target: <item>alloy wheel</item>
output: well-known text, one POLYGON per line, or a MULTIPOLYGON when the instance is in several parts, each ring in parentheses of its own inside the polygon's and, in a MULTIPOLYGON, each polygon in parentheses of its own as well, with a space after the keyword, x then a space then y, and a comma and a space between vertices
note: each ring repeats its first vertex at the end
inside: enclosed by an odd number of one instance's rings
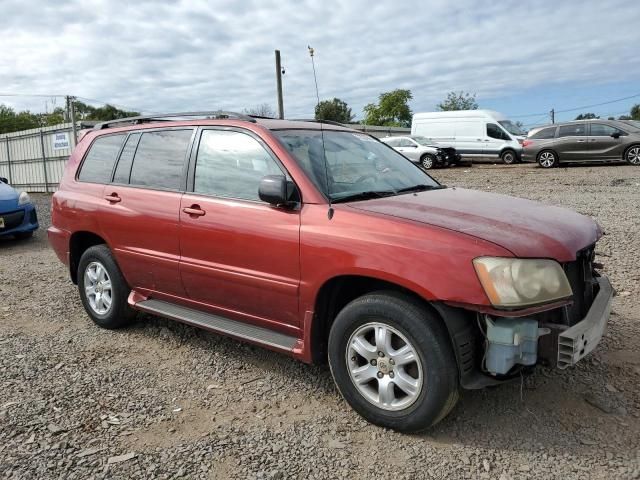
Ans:
POLYGON ((112 287, 111 280, 107 271, 103 265, 99 262, 94 261, 89 263, 86 268, 84 274, 84 284, 86 297, 91 308, 97 315, 104 315, 108 313, 112 304, 112 287))
POLYGON ((422 164, 423 168, 427 169, 431 169, 432 168, 434 163, 432 157, 428 155, 426 155, 422 160, 422 164))
POLYGON ((633 147, 628 151, 627 155, 627 159, 629 163, 636 165, 640 165, 640 147, 633 147))
POLYGON ((402 410, 412 405, 418 398, 423 388, 424 376, 420 359, 415 348, 402 333, 387 324, 376 322, 372 322, 359 327, 351 336, 347 345, 346 362, 351 380, 361 395, 368 401, 380 409, 391 411, 402 410))
POLYGON ((539 160, 539 162, 541 166, 545 168, 549 168, 553 166, 555 163, 555 156, 553 153, 549 152, 544 152, 540 155, 539 160))

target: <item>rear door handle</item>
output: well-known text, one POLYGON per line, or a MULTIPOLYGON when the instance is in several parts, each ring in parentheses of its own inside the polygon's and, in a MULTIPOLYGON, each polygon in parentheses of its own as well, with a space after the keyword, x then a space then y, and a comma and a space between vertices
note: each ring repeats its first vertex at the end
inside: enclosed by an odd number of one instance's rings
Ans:
POLYGON ((205 211, 201 209, 199 205, 194 204, 189 207, 187 207, 183 208, 183 212, 190 215, 195 216, 203 216, 207 213, 205 211))
POLYGON ((103 198, 111 203, 117 203, 121 201, 122 199, 116 194, 118 193, 113 193, 109 195, 107 195, 103 198))
POLYGON ((582 143, 586 142, 586 140, 577 140, 577 143, 582 143))

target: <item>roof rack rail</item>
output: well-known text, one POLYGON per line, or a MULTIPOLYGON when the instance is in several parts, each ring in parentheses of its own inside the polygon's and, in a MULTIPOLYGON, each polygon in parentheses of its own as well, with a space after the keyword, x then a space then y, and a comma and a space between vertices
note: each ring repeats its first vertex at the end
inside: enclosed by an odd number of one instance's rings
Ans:
POLYGON ((316 123, 320 123, 338 126, 345 126, 342 123, 330 120, 307 119, 292 119, 292 121, 309 122, 316 123))
POLYGON ((207 119, 236 119, 256 123, 255 119, 248 115, 227 111, 205 111, 201 112, 186 112, 148 115, 142 116, 129 117, 101 122, 94 126, 94 130, 109 128, 115 125, 126 123, 137 124, 146 123, 154 121, 170 121, 177 118, 184 117, 204 117, 207 119))

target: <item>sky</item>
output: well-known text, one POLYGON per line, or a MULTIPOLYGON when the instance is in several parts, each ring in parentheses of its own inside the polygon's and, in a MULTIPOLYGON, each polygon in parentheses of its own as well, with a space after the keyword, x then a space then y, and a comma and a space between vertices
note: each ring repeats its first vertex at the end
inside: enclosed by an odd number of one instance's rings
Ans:
POLYGON ((362 118, 364 105, 376 101, 379 93, 399 88, 410 89, 414 96, 410 105, 414 112, 432 111, 450 90, 475 93, 480 107, 500 111, 528 126, 547 123, 549 109, 557 110, 556 121, 571 119, 583 111, 562 111, 637 95, 630 99, 583 110, 606 116, 624 114, 640 99, 640 4, 637 0, 525 1, 436 0, 383 2, 352 0, 155 1, 43 0, 0 0, 0 102, 18 109, 44 110, 63 105, 65 99, 48 96, 66 94, 149 113, 224 109, 239 111, 265 103, 277 107, 274 50, 280 49, 285 73, 283 80, 285 117, 312 118, 317 97, 307 45, 315 48, 315 62, 320 99, 338 97, 349 104, 357 118, 362 118))

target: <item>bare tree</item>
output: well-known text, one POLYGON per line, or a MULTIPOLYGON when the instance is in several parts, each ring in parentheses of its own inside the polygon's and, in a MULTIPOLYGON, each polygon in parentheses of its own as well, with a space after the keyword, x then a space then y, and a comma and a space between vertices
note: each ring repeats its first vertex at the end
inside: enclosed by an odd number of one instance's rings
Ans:
POLYGON ((267 103, 263 103, 249 108, 244 109, 244 113, 248 115, 253 115, 257 116, 262 117, 276 118, 276 114, 272 107, 267 103))

